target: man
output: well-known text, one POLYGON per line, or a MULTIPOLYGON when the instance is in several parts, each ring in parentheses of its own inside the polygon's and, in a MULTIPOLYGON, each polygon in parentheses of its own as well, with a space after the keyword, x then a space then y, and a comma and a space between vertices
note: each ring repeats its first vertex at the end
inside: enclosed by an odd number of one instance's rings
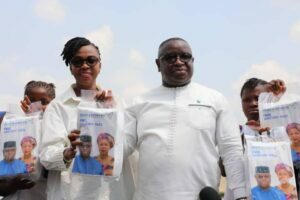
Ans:
POLYGON ((275 200, 286 200, 285 194, 281 191, 278 189, 274 187, 271 187, 271 177, 269 167, 265 166, 257 166, 255 170, 255 178, 257 182, 257 186, 253 188, 252 189, 251 191, 253 200, 268 200, 266 199, 275 200))
POLYGON ((234 192, 235 199, 245 199, 245 184, 242 157, 242 146, 237 125, 226 100, 220 93, 191 81, 193 74, 193 64, 194 60, 190 46, 183 38, 171 38, 161 43, 156 61, 157 66, 162 78, 162 85, 148 92, 137 99, 134 104, 127 109, 126 140, 127 141, 125 150, 129 154, 136 148, 139 152, 138 175, 137 189, 134 200, 172 200, 176 199, 193 200, 197 199, 200 190, 206 186, 210 186, 217 190, 220 178, 218 163, 219 155, 223 158, 229 179, 229 183, 234 192))
POLYGON ((12 175, 24 173, 27 173, 26 166, 24 162, 20 160, 15 159, 16 149, 16 142, 14 141, 7 141, 5 142, 4 143, 3 152, 4 158, 0 163, 0 176, 3 175, 12 175))
POLYGON ((90 135, 84 135, 80 136, 80 141, 82 142, 79 146, 80 155, 76 155, 75 159, 72 172, 75 173, 87 174, 94 175, 102 175, 103 173, 102 165, 95 159, 90 156, 91 152, 92 143, 91 142, 92 139, 90 135))
MULTIPOLYGON (((264 80, 256 78, 251 78, 246 81, 242 87, 240 95, 241 96, 242 104, 243 111, 247 119, 247 124, 254 126, 258 126, 259 128, 259 118, 258 101, 259 95, 264 92, 273 92, 274 95, 277 96, 277 100, 279 100, 280 96, 284 93, 286 89, 285 84, 282 80, 273 80, 270 82, 268 82, 264 80)), ((259 131, 263 131, 265 130, 261 130, 259 131)))
MULTIPOLYGON (((260 127, 259 118, 258 99, 260 94, 264 92, 273 92, 273 94, 279 96, 284 93, 286 89, 285 84, 282 80, 273 80, 269 82, 261 79, 255 78, 251 78, 246 80, 242 87, 240 92, 241 102, 244 114, 247 119, 246 125, 240 126, 240 130, 242 135, 242 140, 244 136, 253 136, 258 135, 262 132, 266 131, 268 128, 260 127)), ((233 200, 233 194, 231 190, 227 187, 224 198, 224 200, 233 200)), ((225 177, 226 175, 224 167, 220 161, 220 168, 223 176, 225 177)))

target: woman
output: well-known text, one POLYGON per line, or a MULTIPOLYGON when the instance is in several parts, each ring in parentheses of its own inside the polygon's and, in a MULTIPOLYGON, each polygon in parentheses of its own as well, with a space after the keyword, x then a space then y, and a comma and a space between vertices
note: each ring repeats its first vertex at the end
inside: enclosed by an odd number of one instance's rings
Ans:
POLYGON ((289 179, 293 177, 293 172, 291 167, 283 163, 278 163, 275 168, 275 172, 277 176, 280 183, 280 185, 276 187, 284 192, 287 200, 297 200, 297 192, 296 187, 292 185, 289 183, 289 179))
MULTIPOLYGON (((92 195, 96 193, 99 188, 91 183, 86 183, 83 181, 84 177, 79 181, 81 188, 73 188, 71 193, 71 177, 73 184, 75 175, 71 176, 69 168, 72 161, 76 154, 76 147, 82 143, 77 140, 81 132, 77 128, 77 108, 81 100, 81 90, 92 90, 97 91, 95 98, 96 101, 100 101, 107 103, 113 102, 113 98, 111 92, 104 90, 97 85, 96 81, 102 67, 101 62, 100 52, 97 46, 85 38, 79 37, 75 37, 67 42, 61 54, 65 63, 69 68, 71 75, 75 78, 75 83, 70 86, 61 96, 52 101, 45 111, 43 121, 44 121, 41 153, 40 158, 42 163, 49 171, 47 189, 47 200, 69 199, 74 196, 78 199, 83 199, 85 194, 92 195), (85 189, 82 187, 88 187, 85 189)), ((122 176, 120 181, 114 184, 119 185, 112 188, 107 192, 110 196, 110 200, 115 199, 122 199, 126 200, 132 199, 133 189, 135 188, 130 188, 131 184, 125 184, 122 176)), ((124 175, 124 180, 127 173, 129 178, 132 176, 128 170, 124 175)))
POLYGON ((287 125, 286 130, 291 142, 291 150, 293 162, 295 172, 296 180, 297 191, 299 191, 300 173, 300 124, 296 123, 291 123, 287 125))
POLYGON ((23 156, 20 158, 19 159, 23 161, 26 164, 27 172, 31 173, 34 172, 35 168, 34 167, 36 160, 36 156, 32 155, 32 152, 36 146, 37 145, 36 140, 36 139, 30 136, 25 136, 21 141, 21 149, 22 147, 23 156))
POLYGON ((111 156, 109 154, 110 149, 112 149, 114 145, 114 139, 110 134, 106 133, 100 133, 97 138, 97 142, 100 154, 95 158, 101 163, 103 167, 104 175, 108 176, 112 176, 113 174, 114 162, 114 158, 111 156))
POLYGON ((300 160, 300 124, 296 123, 291 123, 286 127, 286 131, 289 137, 291 142, 292 156, 294 162, 300 160))

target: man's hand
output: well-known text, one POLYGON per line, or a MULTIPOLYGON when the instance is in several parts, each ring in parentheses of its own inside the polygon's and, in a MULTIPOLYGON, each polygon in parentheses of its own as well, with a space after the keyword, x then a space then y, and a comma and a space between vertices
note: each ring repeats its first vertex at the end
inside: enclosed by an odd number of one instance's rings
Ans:
POLYGON ((269 127, 261 127, 259 122, 254 120, 251 120, 247 122, 246 125, 250 127, 252 129, 259 132, 260 133, 267 131, 271 130, 270 129, 269 127))
POLYGON ((286 87, 284 81, 279 79, 274 80, 270 81, 267 85, 267 90, 268 92, 272 92, 274 95, 279 96, 277 95, 281 95, 286 91, 286 87))

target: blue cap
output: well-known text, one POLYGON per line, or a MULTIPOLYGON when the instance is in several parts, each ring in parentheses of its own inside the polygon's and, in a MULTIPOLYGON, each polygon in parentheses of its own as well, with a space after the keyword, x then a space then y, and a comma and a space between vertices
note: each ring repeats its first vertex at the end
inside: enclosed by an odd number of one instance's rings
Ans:
POLYGON ((92 138, 91 137, 90 135, 81 135, 80 138, 81 143, 82 142, 86 142, 91 143, 92 138))
POLYGON ((256 166, 255 172, 258 173, 270 173, 270 171, 268 166, 256 166))
POLYGON ((8 141, 4 142, 4 149, 12 148, 16 148, 16 141, 8 141))

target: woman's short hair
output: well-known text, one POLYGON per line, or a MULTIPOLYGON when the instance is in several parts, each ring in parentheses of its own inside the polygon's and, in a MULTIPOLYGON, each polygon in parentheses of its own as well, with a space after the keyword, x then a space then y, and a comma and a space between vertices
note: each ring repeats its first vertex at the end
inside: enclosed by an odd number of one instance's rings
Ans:
POLYGON ((26 142, 30 142, 32 145, 34 149, 37 144, 36 139, 30 136, 26 136, 24 137, 23 137, 20 144, 21 144, 22 147, 22 144, 26 142))
POLYGON ((292 176, 293 178, 293 172, 292 168, 288 165, 283 163, 278 163, 275 167, 275 173, 278 174, 278 171, 282 169, 286 170, 291 178, 292 176))
POLYGON ((62 52, 61 55, 62 56, 64 61, 67 66, 70 65, 71 60, 75 55, 79 49, 83 46, 92 45, 95 47, 99 54, 100 56, 100 52, 98 46, 91 42, 87 39, 83 37, 75 37, 71 39, 66 43, 62 52))
POLYGON ((97 138, 97 144, 99 144, 101 140, 105 139, 106 140, 107 140, 110 145, 110 148, 114 148, 113 147, 115 143, 114 137, 112 136, 108 133, 100 133, 97 138))
POLYGON ((294 128, 300 131, 300 124, 296 123, 291 123, 287 125, 286 128, 286 129, 287 134, 289 130, 294 128))

